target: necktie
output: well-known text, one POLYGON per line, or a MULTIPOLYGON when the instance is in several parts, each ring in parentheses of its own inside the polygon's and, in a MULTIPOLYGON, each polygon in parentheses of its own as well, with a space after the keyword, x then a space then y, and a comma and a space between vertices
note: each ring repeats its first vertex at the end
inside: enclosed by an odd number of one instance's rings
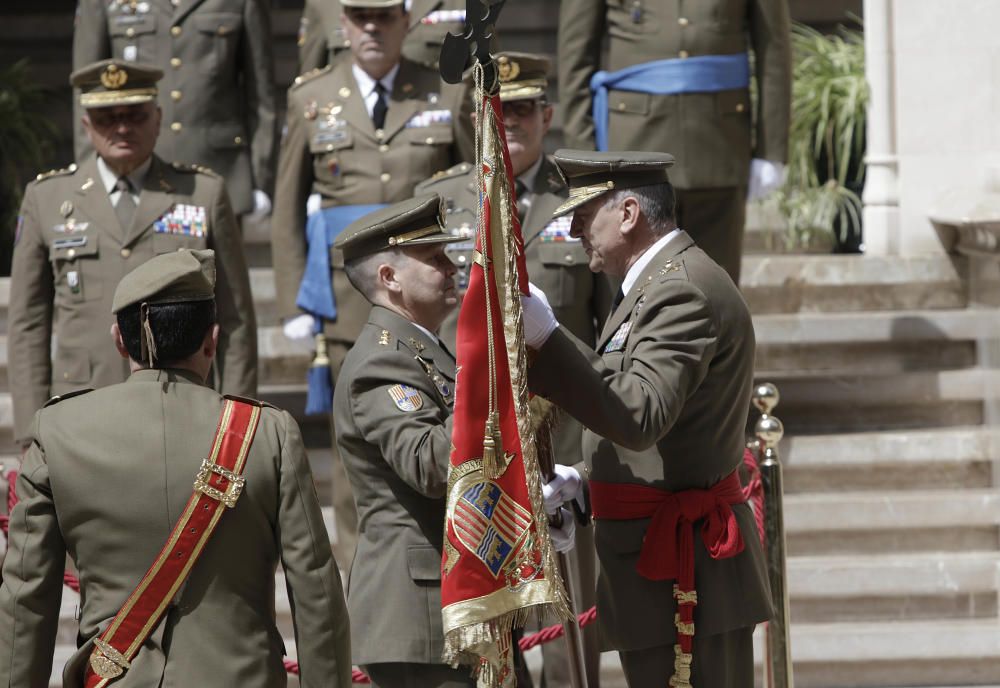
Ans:
POLYGON ((523 225, 523 224, 529 204, 525 195, 527 189, 525 184, 518 178, 515 182, 516 205, 519 222, 523 225))
POLYGON ((385 97, 386 91, 385 87, 380 82, 376 82, 375 88, 374 88, 377 98, 372 111, 372 117, 373 123, 376 129, 382 129, 384 126, 388 105, 385 97))
POLYGON ((127 230, 130 226, 136 209, 136 205, 131 193, 131 185, 126 177, 121 177, 116 181, 115 189, 120 192, 118 200, 115 206, 115 211, 122 229, 127 230))
POLYGON ((616 310, 623 300, 624 296, 623 291, 620 286, 614 296, 610 312, 612 313, 616 310))

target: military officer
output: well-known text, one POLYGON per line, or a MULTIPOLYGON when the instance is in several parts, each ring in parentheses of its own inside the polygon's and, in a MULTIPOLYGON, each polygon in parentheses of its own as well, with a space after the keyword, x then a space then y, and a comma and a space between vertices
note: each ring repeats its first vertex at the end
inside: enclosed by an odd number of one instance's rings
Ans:
MULTIPOLYGON (((73 44, 74 70, 107 57, 156 65, 166 73, 158 101, 163 112, 163 130, 155 150, 163 160, 207 166, 224 177, 236 215, 254 212, 258 218, 270 211, 278 142, 269 2, 257 0, 79 0, 73 44)), ((83 129, 76 129, 77 162, 81 162, 92 149, 83 129)))
MULTIPOLYGON (((549 297, 557 319, 580 339, 593 344, 598 326, 607 315, 612 295, 606 277, 589 271, 587 255, 579 239, 569 235, 569 217, 552 218, 553 211, 566 200, 568 189, 554 162, 544 152, 544 137, 551 125, 553 110, 546 97, 550 64, 544 56, 504 51, 496 56, 506 140, 510 153, 529 276, 549 297)), ((472 261, 479 194, 473 165, 462 163, 418 185, 417 192, 436 192, 445 200, 447 229, 463 241, 446 245, 446 251, 458 267, 459 294, 464 294, 472 261)), ((576 530, 577 546, 571 558, 577 578, 575 606, 581 611, 593 606, 596 572, 592 529, 580 528, 576 530)), ((580 425, 566 416, 558 423, 555 438, 557 460, 564 465, 581 462, 580 425)), ((546 685, 568 685, 564 639, 559 639, 543 646, 546 685)), ((599 649, 595 626, 585 631, 588 686, 599 686, 599 649)), ((442 328, 442 339, 454 347, 458 309, 449 314, 442 328)))
POLYGON ((708 0, 690 3, 679 0, 562 0, 560 7, 558 55, 561 103, 564 107, 565 139, 567 147, 606 150, 672 150, 678 155, 678 167, 672 176, 677 195, 677 218, 702 248, 738 282, 748 185, 751 197, 762 196, 780 184, 787 155, 791 83, 789 17, 787 0, 708 0), (750 69, 747 54, 751 48, 755 56, 753 74, 758 88, 754 112, 749 93, 750 69), (600 72, 601 41, 609 38, 606 72, 600 72))
MULTIPOLYGON (((409 29, 403 45, 403 54, 412 61, 437 69, 439 65, 440 49, 447 33, 460 34, 464 31, 465 11, 465 0, 406 0, 406 8, 409 14, 409 29)), ((298 39, 300 72, 304 72, 331 64, 337 56, 348 54, 350 44, 341 21, 341 3, 337 0, 306 0, 300 25, 298 39)))
MULTIPOLYGON (((285 333, 292 339, 311 335, 316 328, 313 314, 322 316, 333 376, 367 318, 368 303, 346 280, 339 251, 328 252, 327 245, 343 226, 380 205, 410 198, 416 183, 473 155, 473 135, 468 87, 442 84, 439 74, 400 55, 409 20, 401 0, 343 0, 345 29, 351 41, 351 58, 298 78, 289 91, 287 132, 282 144, 274 215, 272 219, 272 244, 279 312, 285 320, 285 333), (306 297, 319 290, 329 292, 332 279, 332 300, 327 311, 306 297), (307 218, 307 202, 314 193, 321 207, 307 218)), ((337 552, 339 561, 349 564, 356 530, 354 506, 337 459, 334 455, 333 476, 337 552)))
MULTIPOLYGON (((676 225, 673 192, 666 173, 674 158, 660 153, 628 153, 561 150, 554 157, 570 186, 569 198, 555 213, 573 212, 572 236, 581 238, 592 268, 623 280, 619 299, 594 348, 560 327, 540 290, 523 299, 526 344, 538 351, 529 372, 530 388, 567 410, 586 427, 583 440, 601 572, 598 588, 598 621, 608 649, 618 649, 629 686, 737 686, 753 686, 752 629, 771 614, 769 590, 757 528, 736 474, 744 449, 744 427, 753 376, 754 332, 748 308, 729 276, 676 225)), ((582 478, 558 476, 545 490, 547 501, 575 497, 582 478)))
POLYGON ((71 83, 81 91, 80 102, 86 112, 83 122, 97 155, 65 169, 42 174, 27 187, 20 212, 13 259, 9 313, 9 370, 14 408, 15 436, 20 443, 28 440, 32 416, 50 396, 85 387, 101 387, 125 380, 128 364, 103 344, 110 323, 111 297, 124 274, 157 255, 185 248, 215 248, 219 264, 218 301, 221 340, 213 377, 217 390, 246 395, 256 394, 257 359, 255 319, 243 246, 222 178, 202 168, 166 163, 153 153, 162 114, 155 102, 160 69, 118 60, 105 60, 72 73, 71 83), (50 353, 53 337, 58 343, 53 357, 50 353))
POLYGON ((205 385, 220 338, 216 296, 216 268, 212 250, 180 250, 149 259, 121 280, 111 302, 118 316, 103 344, 125 360, 132 373, 125 383, 53 398, 35 417, 17 485, 18 503, 11 514, 8 551, 0 594, 0 684, 12 686, 47 686, 53 658, 67 552, 74 560, 81 584, 80 645, 63 670, 63 686, 84 686, 84 672, 104 676, 112 661, 123 675, 114 685, 263 686, 285 685, 284 647, 274 618, 276 566, 281 562, 290 600, 302 686, 351 686, 349 623, 338 570, 332 556, 299 428, 288 413, 249 399, 241 399, 245 412, 260 414, 242 465, 243 491, 209 477, 233 504, 229 509, 191 489, 207 455, 218 464, 228 452, 212 448, 232 403, 205 385), (201 551, 177 549, 191 573, 164 572, 158 555, 172 533, 198 531, 198 516, 184 506, 196 497, 196 507, 221 510, 217 527, 204 526, 201 551), (142 580, 144 595, 156 595, 168 605, 159 620, 141 604, 126 606, 128 622, 111 629, 109 623, 142 580), (123 663, 114 655, 146 618, 154 626, 136 653, 123 663), (158 570, 163 579, 143 574, 158 570))
POLYGON ((441 226, 441 198, 432 194, 397 203, 354 222, 337 238, 336 246, 343 254, 349 279, 372 304, 366 323, 345 361, 334 393, 334 420, 339 448, 352 484, 359 515, 359 541, 348 584, 348 603, 354 635, 354 662, 364 668, 376 686, 474 686, 469 669, 453 669, 441 663, 444 641, 441 617, 441 567, 452 411, 456 371, 454 358, 434 334, 457 302, 455 268, 442 249, 445 243, 456 239, 441 226))

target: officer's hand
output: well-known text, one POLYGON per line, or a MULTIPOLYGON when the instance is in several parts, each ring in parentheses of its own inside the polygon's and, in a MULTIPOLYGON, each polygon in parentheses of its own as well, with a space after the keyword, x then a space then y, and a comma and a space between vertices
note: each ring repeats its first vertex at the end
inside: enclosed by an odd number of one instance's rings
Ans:
POLYGON ((561 523, 559 527, 555 527, 550 522, 549 529, 550 535, 553 545, 558 552, 562 553, 566 553, 573 549, 575 542, 575 520, 571 512, 565 508, 560 508, 559 512, 561 516, 561 523))
POLYGON ((272 204, 268 195, 263 190, 255 189, 253 193, 254 208, 248 216, 252 221, 258 221, 270 214, 272 208, 272 204))
POLYGON ((781 163, 767 160, 754 158, 751 162, 748 191, 748 200, 754 200, 765 197, 782 185, 785 177, 785 165, 781 163))
POLYGON ((556 464, 554 468, 555 476, 542 487, 544 506, 546 513, 553 514, 562 507, 564 503, 578 498, 582 492, 582 479, 578 471, 571 466, 556 464))
POLYGON ((529 283, 530 291, 530 297, 521 296, 525 342, 528 347, 535 349, 539 349, 557 327, 558 323, 543 291, 533 284, 529 283))
POLYGON ((290 319, 285 322, 283 326, 283 332, 286 337, 291 340, 302 340, 313 336, 315 329, 315 320, 313 316, 308 314, 303 314, 290 319))

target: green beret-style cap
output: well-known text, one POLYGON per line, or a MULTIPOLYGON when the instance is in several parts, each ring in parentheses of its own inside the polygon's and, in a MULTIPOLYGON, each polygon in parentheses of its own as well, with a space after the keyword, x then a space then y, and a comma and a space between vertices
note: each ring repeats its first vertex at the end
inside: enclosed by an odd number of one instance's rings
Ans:
POLYGON ((498 54, 495 59, 497 65, 500 88, 499 94, 501 101, 508 101, 541 98, 545 96, 548 85, 548 74, 551 64, 548 58, 541 55, 519 52, 506 51, 498 54))
POLYGON ((177 251, 158 256, 144 263, 126 275, 120 282, 114 293, 112 313, 116 314, 128 306, 144 303, 149 305, 212 300, 215 296, 216 273, 214 251, 182 249, 177 251))
POLYGON ((339 235, 334 244, 334 248, 342 250, 345 260, 350 260, 393 248, 432 243, 450 243, 464 239, 446 232, 444 220, 444 208, 441 197, 437 194, 428 194, 402 201, 368 214, 348 225, 339 235))
POLYGON ((97 108, 144 103, 155 100, 157 95, 156 83, 164 76, 162 70, 150 65, 115 59, 107 59, 91 64, 73 72, 70 77, 70 84, 81 90, 80 103, 84 108, 97 108))
POLYGON ((669 181, 667 170, 674 165, 674 157, 668 153, 629 151, 593 151, 561 149, 554 154, 554 159, 569 188, 569 197, 554 211, 553 216, 563 215, 609 191, 664 183, 669 181))

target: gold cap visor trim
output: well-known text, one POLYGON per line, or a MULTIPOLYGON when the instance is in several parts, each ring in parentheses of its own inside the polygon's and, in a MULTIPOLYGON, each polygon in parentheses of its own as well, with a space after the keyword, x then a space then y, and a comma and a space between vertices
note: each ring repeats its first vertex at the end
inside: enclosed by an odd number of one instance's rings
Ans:
POLYGON ((80 94, 80 104, 85 108, 98 108, 125 105, 139 104, 152 101, 157 97, 157 91, 156 87, 80 94))
POLYGON ((535 79, 531 80, 524 80, 506 85, 501 82, 499 94, 501 101, 509 101, 544 97, 548 83, 546 79, 535 79))
POLYGON ((443 232, 440 226, 436 224, 430 226, 390 237, 388 239, 388 244, 391 248, 409 244, 450 243, 460 241, 464 239, 464 237, 453 235, 443 232))
POLYGON ((553 213, 553 217, 558 217, 565 215, 588 202, 606 193, 615 189, 615 183, 612 181, 608 181, 601 184, 571 188, 568 197, 561 205, 557 207, 553 213))

